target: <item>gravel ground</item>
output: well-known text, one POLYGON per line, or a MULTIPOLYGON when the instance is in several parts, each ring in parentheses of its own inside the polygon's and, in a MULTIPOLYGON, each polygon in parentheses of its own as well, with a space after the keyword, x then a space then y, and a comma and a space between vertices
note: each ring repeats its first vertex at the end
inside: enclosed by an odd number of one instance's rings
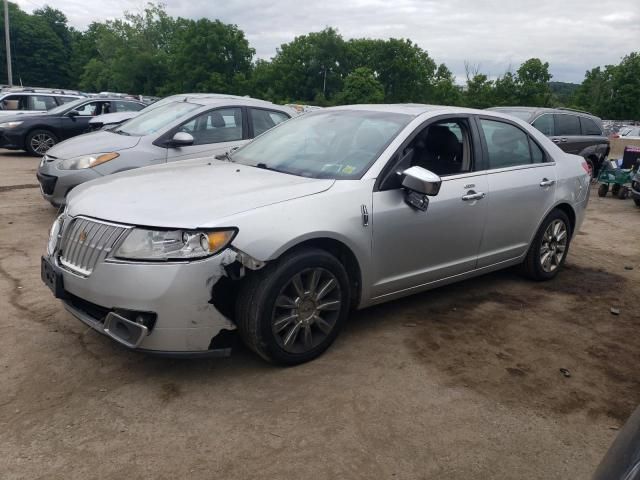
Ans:
POLYGON ((56 211, 41 199, 34 174, 38 159, 0 150, 0 393, 0 475, 1 479, 248 478, 529 479, 589 478, 619 428, 640 400, 639 342, 640 252, 638 245, 639 211, 630 200, 599 199, 593 191, 586 222, 572 244, 565 270, 551 283, 531 283, 509 270, 357 312, 331 350, 314 362, 294 368, 275 368, 241 347, 228 359, 183 361, 154 358, 127 351, 70 317, 39 280, 39 259, 56 211), (610 314, 611 306, 621 310, 618 316, 610 314), (570 377, 561 375, 559 368, 569 369, 570 377))

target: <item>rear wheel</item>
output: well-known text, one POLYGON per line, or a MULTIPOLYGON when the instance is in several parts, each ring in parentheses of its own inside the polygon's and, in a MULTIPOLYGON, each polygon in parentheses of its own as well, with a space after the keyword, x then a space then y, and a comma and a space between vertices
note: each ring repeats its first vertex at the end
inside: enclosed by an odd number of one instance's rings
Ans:
POLYGON ((315 249, 306 249, 293 252, 248 277, 240 292, 237 303, 237 316, 238 330, 246 345, 264 358, 272 362, 289 365, 304 363, 315 358, 325 351, 335 339, 348 313, 350 302, 350 290, 348 276, 343 266, 334 256, 323 250, 315 249))
POLYGON ((27 136, 25 142, 25 147, 28 153, 34 156, 39 156, 43 155, 58 142, 58 137, 50 131, 42 129, 37 129, 30 132, 27 136))
POLYGON ((598 196, 601 197, 605 197, 609 189, 609 188, 608 184, 600 184, 599 188, 598 189, 598 196))
POLYGON ((571 236, 571 228, 568 216, 562 210, 554 210, 548 215, 539 228, 530 247, 526 257, 523 263, 523 268, 526 275, 535 280, 548 280, 556 276, 558 272, 564 263, 568 252, 571 236))
POLYGON ((629 193, 628 187, 624 186, 618 186, 620 187, 617 192, 617 196, 618 198, 623 200, 627 198, 629 193))
POLYGON ((611 189, 611 192, 613 196, 619 195, 618 194, 621 188, 621 185, 617 184, 614 184, 611 189))
POLYGON ((634 198, 634 202, 636 206, 640 207, 640 198, 634 198))

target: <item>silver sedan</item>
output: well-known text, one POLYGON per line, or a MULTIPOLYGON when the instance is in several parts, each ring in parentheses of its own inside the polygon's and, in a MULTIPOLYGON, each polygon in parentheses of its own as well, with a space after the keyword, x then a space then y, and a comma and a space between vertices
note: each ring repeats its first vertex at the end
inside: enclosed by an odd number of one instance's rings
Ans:
POLYGON ((47 255, 42 259, 42 278, 75 317, 129 348, 174 355, 227 354, 236 331, 249 347, 268 361, 294 365, 317 357, 335 340, 350 311, 515 265, 534 280, 547 280, 557 275, 567 257, 571 239, 582 223, 589 194, 589 173, 584 158, 564 153, 544 135, 522 121, 496 112, 420 105, 363 105, 331 108, 309 113, 277 126, 223 160, 199 159, 125 172, 84 184, 71 192, 66 210, 53 224, 47 255))

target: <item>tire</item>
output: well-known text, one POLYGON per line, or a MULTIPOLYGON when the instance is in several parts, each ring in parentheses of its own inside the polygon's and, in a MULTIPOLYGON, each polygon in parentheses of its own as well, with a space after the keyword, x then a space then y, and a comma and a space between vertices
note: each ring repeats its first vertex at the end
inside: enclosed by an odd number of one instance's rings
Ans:
POLYGON ((634 198, 634 202, 637 207, 640 207, 640 198, 634 198))
POLYGON ((601 197, 605 197, 609 189, 609 188, 608 184, 600 184, 599 188, 598 189, 598 196, 601 197))
POLYGON ((617 184, 614 184, 611 189, 611 192, 613 196, 617 196, 619 193, 621 189, 621 185, 617 184))
POLYGON ((618 190, 617 195, 617 197, 622 200, 626 199, 628 197, 629 191, 627 187, 623 186, 618 190))
POLYGON ((37 129, 28 133, 25 140, 25 148, 28 153, 33 156, 42 156, 53 146, 58 143, 58 137, 49 130, 41 129, 37 129))
POLYGON ((540 281, 549 280, 555 277, 565 262, 569 249, 571 237, 571 225, 568 217, 563 211, 556 209, 549 214, 542 223, 531 244, 528 252, 522 265, 525 275, 534 280, 540 281), (556 233, 555 229, 556 225, 563 226, 556 233), (564 237, 559 236, 564 231, 564 237))
POLYGON ((241 337, 247 346, 266 360, 276 364, 293 365, 304 363, 318 357, 333 343, 348 315, 350 303, 350 284, 347 272, 339 261, 332 255, 324 250, 309 248, 294 251, 262 269, 247 276, 240 290, 236 306, 236 322, 241 337), (300 280, 296 288, 295 277, 300 280))

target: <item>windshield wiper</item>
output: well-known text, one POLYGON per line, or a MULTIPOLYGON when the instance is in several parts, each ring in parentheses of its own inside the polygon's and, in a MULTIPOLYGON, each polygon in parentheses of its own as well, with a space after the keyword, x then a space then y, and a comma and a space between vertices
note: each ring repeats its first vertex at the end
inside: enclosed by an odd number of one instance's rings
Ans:
POLYGON ((229 162, 234 163, 228 151, 227 152, 215 156, 214 158, 217 160, 224 160, 229 162))

